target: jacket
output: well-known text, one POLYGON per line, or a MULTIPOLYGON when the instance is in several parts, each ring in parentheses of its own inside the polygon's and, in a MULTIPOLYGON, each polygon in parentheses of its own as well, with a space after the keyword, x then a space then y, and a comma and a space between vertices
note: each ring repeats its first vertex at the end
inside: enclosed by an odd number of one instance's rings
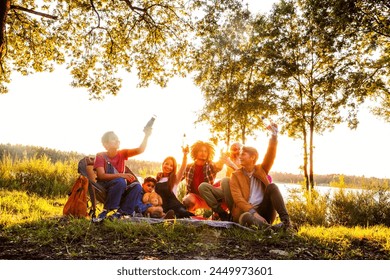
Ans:
MULTIPOLYGON (((249 203, 250 187, 250 179, 244 172, 242 167, 233 173, 230 180, 230 189, 234 203, 233 202, 232 213, 233 221, 238 222, 239 218, 242 213, 247 212, 254 207, 249 203)), ((262 163, 255 165, 255 169, 253 175, 255 178, 259 179, 262 183, 263 192, 270 183, 267 176, 274 162, 276 156, 277 144, 277 137, 272 137, 269 141, 268 149, 265 155, 262 163)))

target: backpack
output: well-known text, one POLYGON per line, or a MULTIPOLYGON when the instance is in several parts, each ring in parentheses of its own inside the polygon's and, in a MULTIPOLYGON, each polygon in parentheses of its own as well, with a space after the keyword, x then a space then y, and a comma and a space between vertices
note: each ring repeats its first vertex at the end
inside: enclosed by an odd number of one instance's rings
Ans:
POLYGON ((69 194, 69 197, 63 209, 63 213, 65 216, 82 217, 88 217, 87 210, 87 198, 88 188, 89 182, 87 178, 83 176, 79 176, 79 178, 75 182, 69 194))

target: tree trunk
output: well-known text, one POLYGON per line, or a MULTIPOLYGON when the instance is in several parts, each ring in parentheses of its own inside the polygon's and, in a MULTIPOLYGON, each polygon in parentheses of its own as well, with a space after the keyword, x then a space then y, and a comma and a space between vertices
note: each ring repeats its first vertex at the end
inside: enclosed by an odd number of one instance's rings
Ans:
POLYGON ((3 57, 5 54, 5 44, 6 24, 7 16, 10 9, 10 0, 2 0, 4 1, 0 1, 0 22, 1 26, 0 33, 0 64, 2 61, 3 57))
POLYGON ((313 169, 314 163, 314 158, 313 154, 314 148, 313 142, 314 143, 313 139, 314 135, 314 124, 313 120, 311 120, 310 125, 310 145, 309 149, 310 149, 309 155, 310 153, 309 166, 310 164, 309 176, 310 188, 313 189, 314 189, 314 167, 313 169))
POLYGON ((245 139, 246 141, 245 133, 246 135, 246 127, 244 126, 243 125, 242 130, 241 141, 244 146, 246 142, 245 139))
POLYGON ((303 124, 303 153, 304 151, 303 160, 303 168, 305 184, 307 190, 310 191, 308 174, 307 170, 308 160, 307 143, 307 135, 306 130, 303 124))

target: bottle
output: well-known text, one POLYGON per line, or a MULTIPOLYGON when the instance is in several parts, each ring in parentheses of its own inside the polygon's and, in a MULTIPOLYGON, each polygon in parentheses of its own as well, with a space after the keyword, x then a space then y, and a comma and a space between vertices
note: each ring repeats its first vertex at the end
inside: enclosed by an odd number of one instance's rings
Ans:
POLYGON ((186 148, 188 146, 186 138, 186 134, 184 132, 182 140, 182 148, 186 148))
POLYGON ((272 135, 277 135, 278 131, 278 130, 277 126, 273 124, 273 122, 267 119, 263 116, 261 117, 262 119, 264 127, 268 130, 271 131, 272 135))
POLYGON ((186 152, 187 154, 189 151, 189 146, 187 142, 186 134, 184 132, 182 140, 182 145, 181 147, 184 153, 186 152))
POLYGON ((153 115, 152 117, 148 122, 144 128, 144 132, 145 132, 151 128, 152 128, 153 125, 156 118, 156 115, 153 115))

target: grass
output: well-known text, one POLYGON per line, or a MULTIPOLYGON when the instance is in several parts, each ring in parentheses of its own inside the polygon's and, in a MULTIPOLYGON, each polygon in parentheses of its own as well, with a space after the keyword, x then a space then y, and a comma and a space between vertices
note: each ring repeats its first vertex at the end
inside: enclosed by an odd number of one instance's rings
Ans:
POLYGON ((43 198, 33 193, 31 194, 21 191, 9 191, 0 189, 0 227, 8 227, 17 225, 21 225, 25 223, 35 222, 49 218, 62 215, 62 207, 66 201, 66 197, 53 199, 43 198))
POLYGON ((0 259, 156 259, 331 259, 335 260, 346 259, 390 259, 390 228, 382 226, 348 228, 343 226, 324 227, 320 226, 301 226, 295 236, 281 233, 269 235, 261 231, 250 231, 235 227, 228 229, 219 229, 207 226, 186 225, 179 222, 163 222, 158 224, 140 223, 107 220, 100 224, 94 224, 88 219, 62 218, 62 208, 66 200, 66 197, 53 199, 43 198, 34 194, 30 195, 21 191, 0 190, 0 259), (278 250, 286 253, 281 255, 275 254, 278 250))

